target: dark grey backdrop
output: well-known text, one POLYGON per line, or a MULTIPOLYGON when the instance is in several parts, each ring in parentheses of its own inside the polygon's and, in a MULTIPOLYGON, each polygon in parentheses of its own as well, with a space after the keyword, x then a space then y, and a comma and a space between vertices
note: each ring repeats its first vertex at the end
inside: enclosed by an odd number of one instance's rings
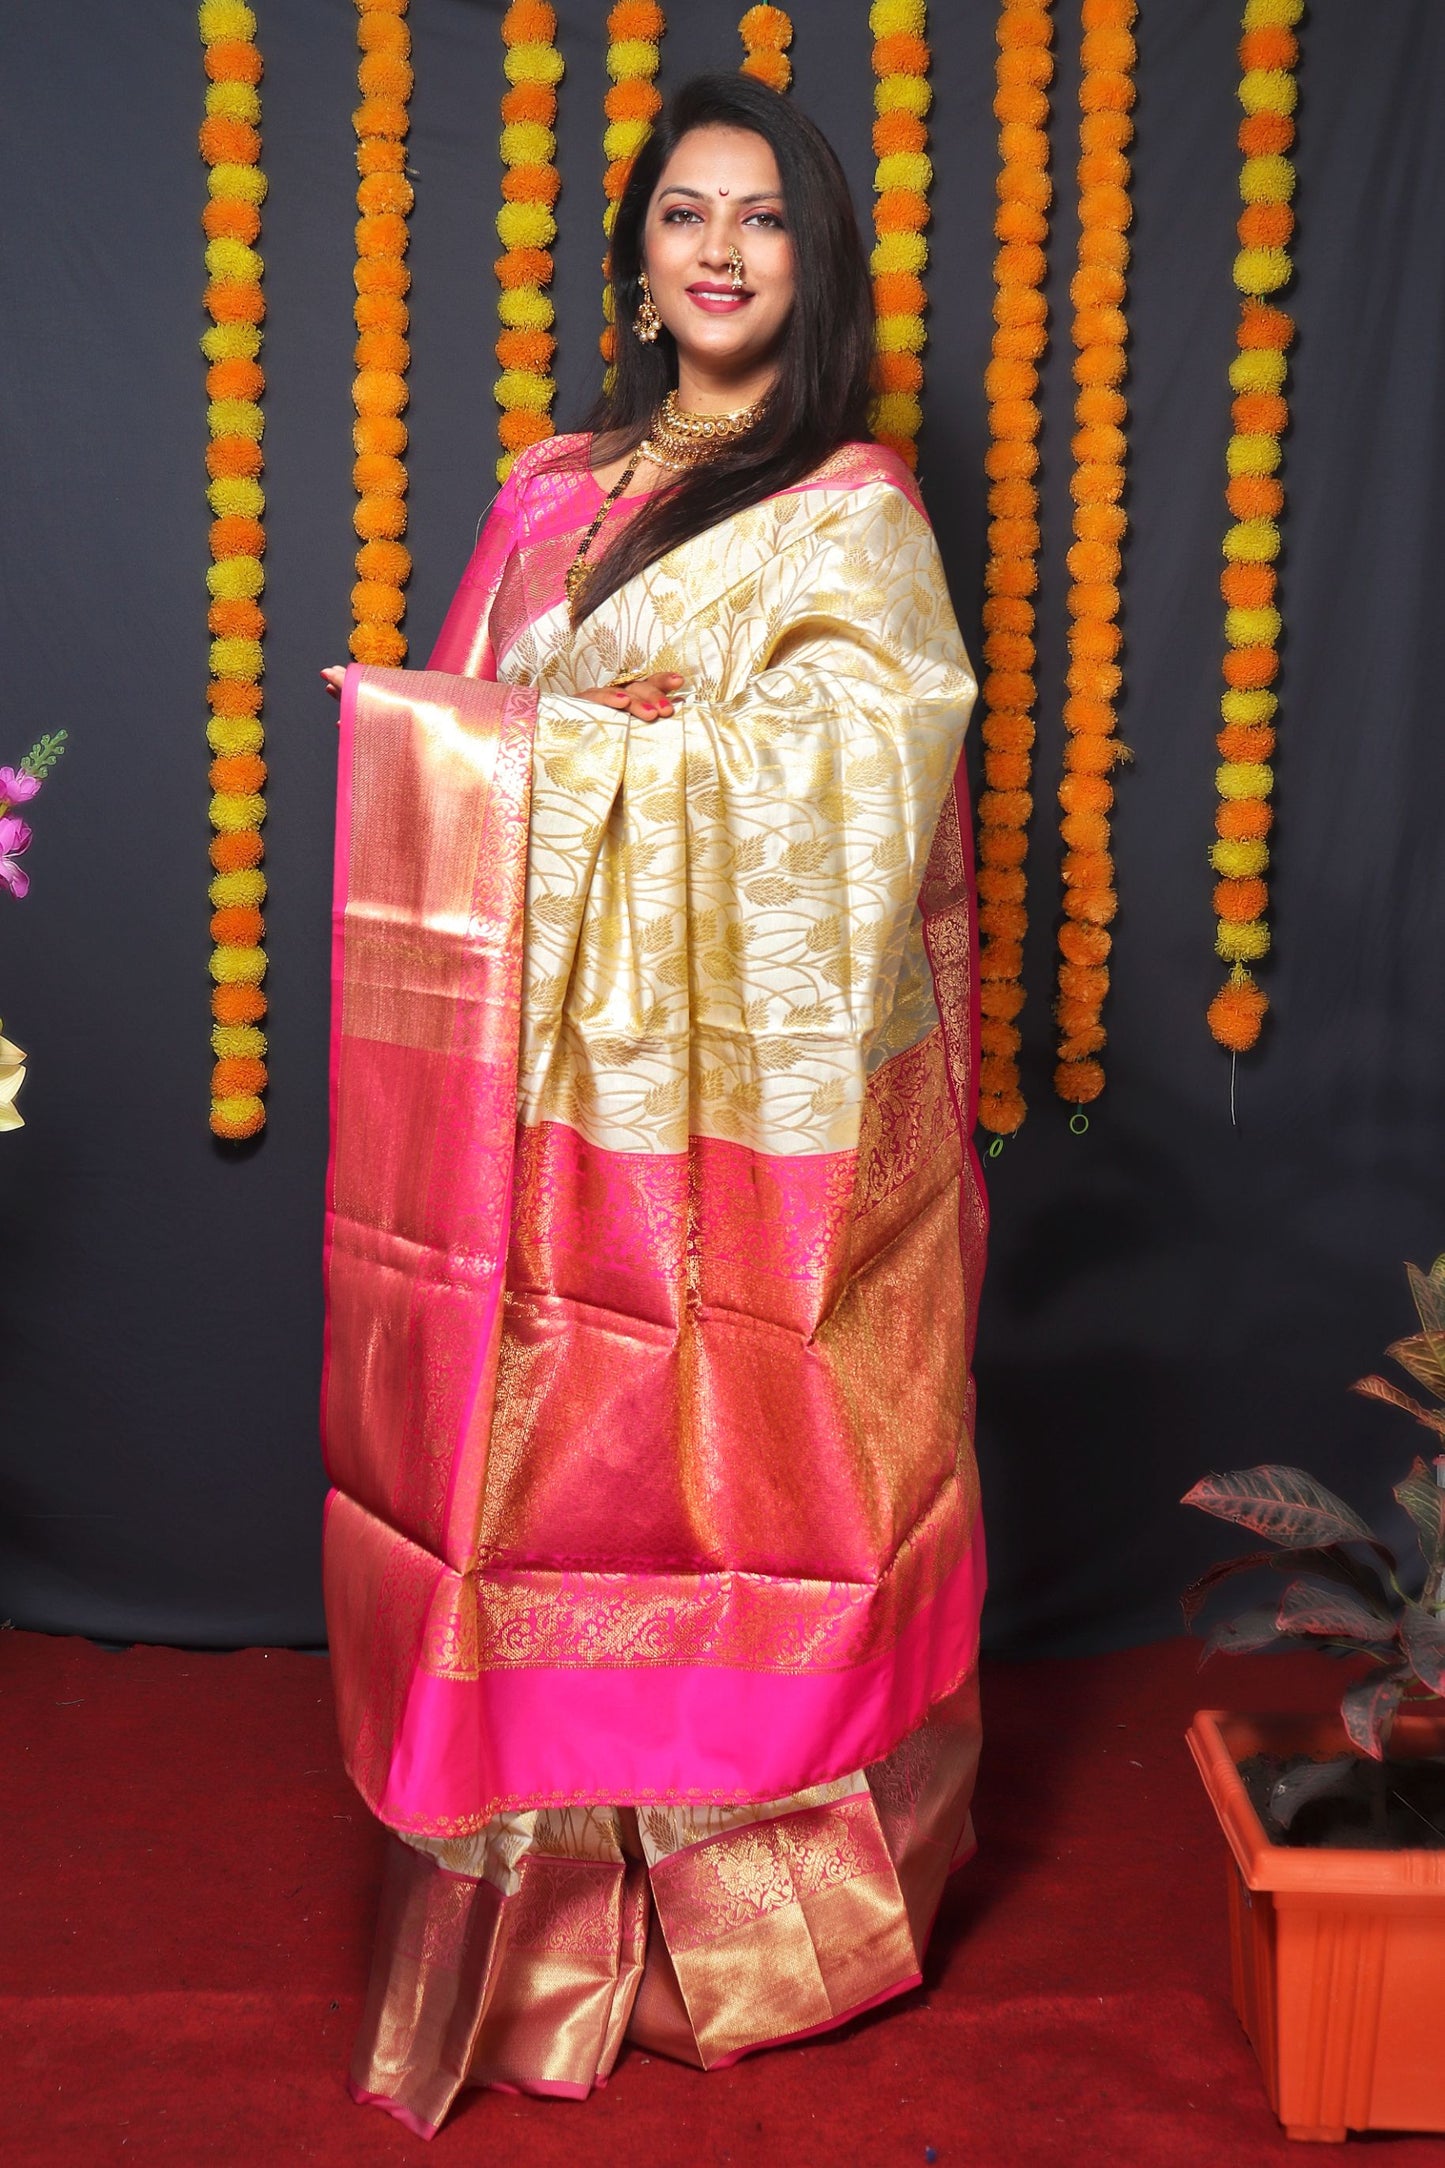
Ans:
MULTIPOLYGON (((1048 377, 1041 779, 1028 1063, 1033 1118, 991 1170, 995 1241, 980 1342, 981 1439, 994 1575, 989 1638, 1013 1650, 1083 1649, 1172 1630, 1175 1592, 1223 1534, 1174 1503, 1204 1468, 1297 1455, 1375 1507, 1413 1444, 1407 1424, 1344 1391, 1408 1317, 1399 1261, 1445 1248, 1445 938, 1441 376, 1445 170, 1445 13, 1436 0, 1315 0, 1304 33, 1283 719, 1269 1040, 1239 1071, 1239 1129, 1229 1126, 1229 1068, 1201 1021, 1216 980, 1207 865, 1222 611, 1217 590, 1232 323, 1236 7, 1223 0, 1142 0, 1124 731, 1136 757, 1118 787, 1119 927, 1107 1098, 1080 1140, 1049 1093, 1048 962, 1057 891, 1051 820, 1062 674, 1070 389, 1067 338, 1078 0, 1059 0, 1056 350, 1048 377)), ((23 1626, 205 1644, 319 1641, 317 1394, 333 716, 315 671, 344 653, 349 620, 353 8, 348 0, 258 0, 265 60, 270 935, 274 1085, 265 1140, 238 1152, 208 1138, 202 284, 199 43, 184 0, 8 0, 3 33, 0 762, 62 724, 72 748, 38 806, 27 903, 0 896, 0 1015, 32 1056, 24 1131, 0 1140, 0 1614, 23 1626)), ((415 0, 412 654, 424 656, 491 489, 499 4, 415 0)), ((981 483, 994 176, 992 0, 935 0, 937 187, 924 474, 966 636, 975 643, 984 528, 981 483)), ((576 418, 595 372, 605 0, 563 5, 560 419, 576 418)), ((795 0, 797 92, 837 143, 867 211, 871 99, 865 0, 795 0)), ((664 80, 735 60, 738 1, 671 0, 664 80)))

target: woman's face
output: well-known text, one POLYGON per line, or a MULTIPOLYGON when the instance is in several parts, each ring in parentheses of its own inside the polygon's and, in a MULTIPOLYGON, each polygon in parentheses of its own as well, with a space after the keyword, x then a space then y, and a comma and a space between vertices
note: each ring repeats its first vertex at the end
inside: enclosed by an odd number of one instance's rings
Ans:
POLYGON ((770 145, 753 131, 710 125, 684 135, 665 166, 648 208, 643 235, 643 258, 656 308, 676 341, 685 372, 721 381, 745 377, 770 359, 778 345, 794 299, 793 254, 777 163, 770 145), (730 249, 741 257, 740 283, 730 269, 730 249))

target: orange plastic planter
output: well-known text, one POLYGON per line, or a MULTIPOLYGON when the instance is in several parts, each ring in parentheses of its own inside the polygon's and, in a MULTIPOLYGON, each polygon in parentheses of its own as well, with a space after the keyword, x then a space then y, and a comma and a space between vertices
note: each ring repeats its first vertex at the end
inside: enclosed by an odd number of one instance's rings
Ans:
MULTIPOLYGON (((1260 2061, 1272 2106, 1292 2139, 1342 2141, 1350 2130, 1445 2132, 1445 2054, 1440 2031, 1440 1987, 1445 1978, 1445 1851, 1282 1848, 1272 1845, 1247 1795, 1238 1766, 1258 1751, 1325 1758, 1350 1750, 1338 1716, 1246 1716, 1206 1710, 1197 1714, 1187 1738, 1234 1858, 1229 1891, 1234 2005, 1260 2061)), ((1390 1755, 1400 1758, 1445 1754, 1445 1712, 1403 1712, 1395 1723, 1390 1755)))

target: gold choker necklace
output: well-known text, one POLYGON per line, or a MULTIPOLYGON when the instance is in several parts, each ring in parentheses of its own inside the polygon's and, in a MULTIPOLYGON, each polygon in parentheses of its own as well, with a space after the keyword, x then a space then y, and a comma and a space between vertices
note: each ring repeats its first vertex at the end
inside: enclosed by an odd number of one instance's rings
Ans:
POLYGON ((640 448, 641 456, 670 471, 685 472, 703 463, 746 434, 755 425, 763 405, 761 400, 737 412, 720 414, 683 410, 678 406, 676 391, 669 391, 655 416, 648 437, 640 448))

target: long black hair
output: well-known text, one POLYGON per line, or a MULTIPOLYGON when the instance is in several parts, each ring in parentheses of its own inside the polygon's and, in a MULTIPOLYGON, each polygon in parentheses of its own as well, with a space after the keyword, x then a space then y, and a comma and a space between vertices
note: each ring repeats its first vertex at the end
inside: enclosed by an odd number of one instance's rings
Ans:
POLYGON ((584 426, 604 441, 610 458, 627 454, 642 441, 665 394, 678 385, 677 345, 665 328, 651 346, 638 341, 631 329, 640 301, 645 217, 661 174, 681 138, 702 126, 723 126, 753 132, 769 143, 777 162, 793 256, 794 300, 783 332, 777 374, 756 425, 720 454, 655 491, 597 559, 577 608, 579 621, 626 581, 684 541, 806 476, 838 445, 867 435, 874 318, 868 269, 848 186, 836 155, 819 129, 787 98, 746 75, 717 73, 692 78, 673 95, 635 158, 611 236, 611 274, 619 346, 614 377, 584 426))

